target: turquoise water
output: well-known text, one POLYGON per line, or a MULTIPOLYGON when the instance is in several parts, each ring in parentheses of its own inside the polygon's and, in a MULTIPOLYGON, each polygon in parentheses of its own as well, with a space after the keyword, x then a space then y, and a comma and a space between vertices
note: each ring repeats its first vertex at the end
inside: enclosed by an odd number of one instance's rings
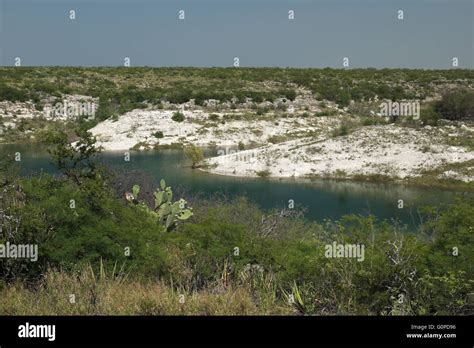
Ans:
MULTIPOLYGON (((180 187, 193 194, 199 193, 205 196, 210 196, 216 193, 223 193, 229 197, 244 196, 266 209, 275 208, 283 208, 289 204, 289 200, 293 200, 296 206, 306 208, 306 217, 313 220, 337 219, 346 214, 374 215, 379 219, 397 219, 411 227, 419 224, 417 208, 424 205, 435 205, 452 202, 458 193, 436 189, 412 187, 395 184, 382 184, 332 180, 240 178, 216 175, 190 169, 180 150, 159 150, 161 151, 131 152, 131 162, 125 162, 123 152, 104 152, 99 158, 104 164, 118 170, 147 172, 158 182, 163 177, 171 187, 180 187), (404 209, 398 209, 398 199, 404 200, 404 209)), ((51 163, 45 148, 29 145, 3 145, 0 149, 3 153, 21 152, 21 175, 40 172, 55 173, 56 169, 51 163)), ((215 155, 213 150, 207 150, 206 156, 215 155)))

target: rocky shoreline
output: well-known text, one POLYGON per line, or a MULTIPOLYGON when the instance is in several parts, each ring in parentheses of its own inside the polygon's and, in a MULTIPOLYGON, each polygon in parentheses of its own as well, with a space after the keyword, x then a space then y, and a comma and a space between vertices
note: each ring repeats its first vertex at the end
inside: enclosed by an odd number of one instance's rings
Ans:
MULTIPOLYGON (((136 109, 99 123, 90 130, 105 151, 143 150, 192 145, 203 147, 214 146, 220 156, 206 159, 200 169, 214 174, 247 177, 309 177, 350 178, 378 176, 394 179, 418 178, 430 173, 440 179, 449 179, 469 183, 474 180, 474 152, 463 141, 474 137, 474 125, 460 123, 431 126, 410 127, 386 122, 386 118, 371 114, 372 119, 379 119, 380 123, 362 124, 361 120, 350 115, 345 108, 338 108, 334 103, 320 102, 303 93, 292 101, 280 99, 272 103, 242 105, 238 108, 225 107, 209 100, 204 107, 198 107, 192 103, 178 105, 168 104, 158 108, 136 109), (177 113, 183 118, 177 121, 174 117, 177 113)), ((34 104, 2 102, 3 118, 10 120, 2 126, 16 127, 15 121, 49 116, 34 109, 34 104)), ((88 100, 86 96, 70 96, 71 101, 88 100)))

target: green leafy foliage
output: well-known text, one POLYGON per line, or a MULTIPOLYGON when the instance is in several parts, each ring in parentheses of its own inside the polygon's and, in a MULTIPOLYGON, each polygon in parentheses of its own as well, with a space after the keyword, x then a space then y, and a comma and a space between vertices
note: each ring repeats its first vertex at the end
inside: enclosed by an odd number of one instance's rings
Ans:
POLYGON ((474 120, 474 91, 465 89, 462 89, 449 92, 443 95, 442 100, 436 104, 435 109, 443 118, 451 120, 474 120))
POLYGON ((160 139, 164 137, 164 135, 162 131, 158 131, 152 134, 155 138, 160 139))
MULTIPOLYGON (((296 301, 289 306, 298 314, 459 314, 469 312, 468 297, 473 289, 472 249, 474 205, 467 198, 439 210, 431 208, 423 212, 422 234, 413 235, 388 222, 378 224, 373 217, 349 216, 341 220, 322 223, 304 221, 301 215, 289 216, 265 212, 245 200, 226 201, 212 200, 199 200, 191 222, 176 226, 180 233, 162 233, 167 227, 157 223, 153 210, 139 204, 126 204, 109 190, 103 190, 100 195, 94 195, 96 178, 82 178, 80 186, 72 179, 61 179, 44 176, 18 180, 9 192, 18 194, 1 201, 1 210, 19 218, 17 241, 38 243, 40 247, 40 260, 26 269, 15 269, 0 259, 1 279, 38 278, 52 267, 61 267, 68 272, 85 263, 90 263, 95 266, 102 262, 108 267, 124 263, 138 285, 142 278, 158 277, 184 289, 206 291, 222 286, 234 289, 245 286, 261 303, 261 311, 277 302, 288 307, 288 296, 292 294, 296 301), (341 243, 357 243, 365 245, 365 258, 363 262, 348 258, 334 259, 325 257, 324 246, 334 241, 341 243), (459 246, 459 255, 453 256, 453 246, 459 246), (129 247, 129 257, 123 252, 129 247), (271 233, 264 233, 269 225, 271 233), (76 204, 71 208, 71 198, 76 204)), ((155 194, 155 212, 159 212, 165 204, 169 208, 174 205, 172 192, 163 180, 155 194)), ((140 189, 136 187, 132 189, 134 198, 139 199, 140 189)))
POLYGON ((172 120, 176 122, 182 122, 186 119, 185 118, 184 114, 178 111, 176 112, 172 115, 172 120))
POLYGON ((28 100, 29 98, 28 93, 22 90, 18 89, 14 87, 7 86, 2 84, 1 86, 0 84, 0 100, 16 101, 20 101, 23 102, 28 100))
POLYGON ((220 115, 215 114, 211 114, 208 116, 209 120, 214 122, 218 121, 220 117, 218 116, 220 115))
POLYGON ((437 125, 440 118, 440 114, 436 111, 434 105, 429 105, 429 106, 421 110, 421 113, 420 118, 424 126, 425 125, 435 126, 437 125))
POLYGON ((66 94, 81 94, 99 98, 99 106, 94 120, 77 120, 84 130, 88 129, 104 119, 116 118, 121 114, 136 108, 146 108, 150 106, 161 106, 164 101, 179 104, 188 102, 194 98, 196 105, 204 105, 206 100, 212 99, 221 102, 242 103, 250 99, 255 103, 266 101, 275 101, 278 97, 293 101, 298 94, 297 89, 302 88, 312 91, 317 98, 335 102, 341 106, 348 106, 350 101, 367 101, 375 98, 396 100, 409 99, 422 99, 443 90, 446 84, 456 84, 457 88, 466 92, 456 92, 458 96, 445 98, 444 106, 440 107, 446 118, 458 117, 469 118, 470 112, 458 113, 459 108, 470 110, 469 97, 473 94, 470 82, 474 78, 472 70, 455 69, 443 70, 371 69, 316 69, 242 68, 238 69, 216 68, 158 68, 136 67, 125 70, 118 68, 19 67, 13 68, 3 67, 0 71, 2 82, 0 86, 0 100, 21 101, 31 100, 40 107, 42 98, 50 96, 61 97, 66 94))
MULTIPOLYGON (((159 223, 163 225, 168 232, 176 228, 178 222, 187 220, 193 215, 192 208, 188 208, 186 200, 182 199, 172 202, 173 194, 171 187, 167 186, 164 179, 161 179, 159 188, 157 188, 154 194, 154 207, 151 211, 144 202, 140 202, 140 207, 144 208, 144 210, 150 213, 158 218, 159 223)), ((140 187, 138 185, 134 185, 132 190, 133 200, 135 204, 138 204, 138 195, 140 191, 140 187)))
POLYGON ((95 159, 101 148, 96 146, 96 139, 88 131, 79 131, 80 137, 76 143, 70 143, 67 135, 63 132, 52 132, 47 135, 48 142, 55 145, 49 152, 55 165, 68 177, 74 179, 77 184, 80 184, 82 178, 98 178, 103 174, 95 159))
POLYGON ((204 160, 204 157, 203 150, 199 147, 192 144, 185 147, 184 148, 184 156, 192 162, 191 166, 194 170, 194 168, 198 168, 199 164, 204 160))

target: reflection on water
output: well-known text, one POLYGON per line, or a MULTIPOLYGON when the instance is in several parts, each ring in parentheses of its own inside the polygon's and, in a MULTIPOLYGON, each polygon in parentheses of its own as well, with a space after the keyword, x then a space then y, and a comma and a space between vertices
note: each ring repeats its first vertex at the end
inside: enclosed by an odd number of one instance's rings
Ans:
MULTIPOLYGON (((417 207, 429 204, 435 205, 451 202, 458 193, 426 188, 407 187, 402 185, 384 183, 380 184, 371 183, 320 179, 296 179, 292 178, 278 179, 245 178, 221 176, 190 169, 184 160, 181 152, 177 150, 160 150, 162 151, 131 152, 131 162, 125 162, 123 152, 108 152, 101 154, 100 161, 115 169, 127 171, 136 170, 150 173, 157 183, 162 177, 173 187, 182 187, 191 193, 200 193, 207 197, 220 192, 230 197, 243 196, 265 208, 281 208, 288 205, 289 200, 293 200, 297 206, 303 206, 307 209, 306 216, 311 219, 337 219, 344 215, 352 213, 366 215, 371 214, 380 219, 398 219, 411 226, 417 225, 419 221, 416 211, 417 207), (404 200, 404 209, 397 209, 398 199, 404 200)), ((46 148, 29 145, 2 145, 0 149, 0 153, 11 153, 20 152, 22 156, 21 167, 22 175, 43 171, 50 173, 57 172, 50 162, 46 148)), ((215 155, 215 150, 206 150, 206 156, 215 155)))

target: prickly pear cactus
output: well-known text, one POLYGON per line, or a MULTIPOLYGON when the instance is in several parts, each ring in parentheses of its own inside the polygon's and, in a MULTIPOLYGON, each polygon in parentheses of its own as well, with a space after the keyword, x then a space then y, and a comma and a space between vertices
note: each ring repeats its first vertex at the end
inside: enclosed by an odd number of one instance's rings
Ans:
POLYGON ((173 229, 178 221, 183 221, 189 219, 193 215, 192 208, 186 208, 187 203, 184 199, 180 199, 180 200, 173 203, 172 201, 173 195, 171 187, 166 186, 166 182, 162 179, 160 182, 160 188, 158 188, 154 194, 155 198, 155 209, 154 209, 158 216, 160 223, 164 224, 168 231, 173 229))
MULTIPOLYGON (((192 208, 187 208, 187 203, 183 198, 173 203, 172 201, 173 195, 171 187, 166 186, 165 180, 161 179, 159 188, 157 188, 154 194, 155 199, 153 212, 155 213, 158 219, 159 223, 164 225, 167 231, 171 231, 175 228, 178 221, 184 221, 193 216, 192 208)), ((132 190, 134 198, 137 200, 140 189, 139 185, 134 185, 132 190)))

